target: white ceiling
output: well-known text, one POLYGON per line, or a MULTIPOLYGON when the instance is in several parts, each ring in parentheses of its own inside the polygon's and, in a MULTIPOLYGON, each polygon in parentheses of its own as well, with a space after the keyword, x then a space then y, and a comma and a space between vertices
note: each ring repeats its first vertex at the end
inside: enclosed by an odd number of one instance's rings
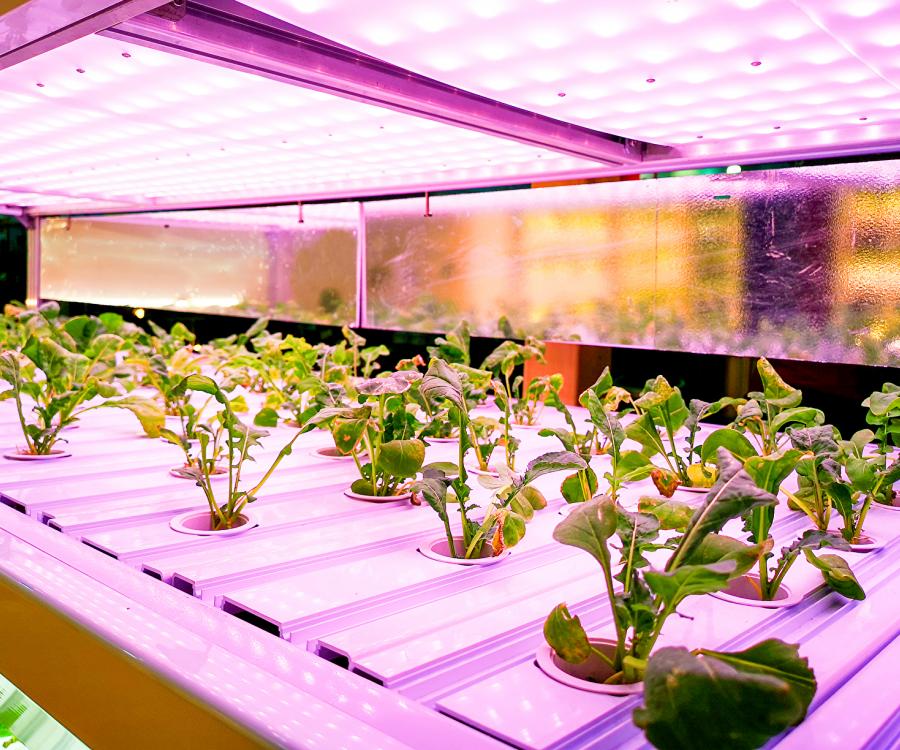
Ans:
POLYGON ((855 140, 900 133, 900 4, 895 0, 616 0, 450 0, 440 3, 398 0, 246 0, 253 7, 351 47, 443 82, 539 113, 606 132, 666 144, 696 144, 697 140, 752 141, 760 148, 782 145, 826 131, 842 131, 841 138, 855 140))

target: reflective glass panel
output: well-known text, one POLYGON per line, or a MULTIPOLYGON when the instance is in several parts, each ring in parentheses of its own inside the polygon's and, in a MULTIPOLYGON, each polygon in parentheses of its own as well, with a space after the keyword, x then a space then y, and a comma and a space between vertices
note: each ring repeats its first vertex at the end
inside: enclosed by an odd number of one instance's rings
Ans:
POLYGON ((212 313, 271 317, 323 324, 355 322, 356 314, 356 251, 359 207, 355 203, 303 206, 303 223, 297 207, 203 211, 65 219, 55 218, 42 221, 41 246, 41 296, 55 299, 212 313))

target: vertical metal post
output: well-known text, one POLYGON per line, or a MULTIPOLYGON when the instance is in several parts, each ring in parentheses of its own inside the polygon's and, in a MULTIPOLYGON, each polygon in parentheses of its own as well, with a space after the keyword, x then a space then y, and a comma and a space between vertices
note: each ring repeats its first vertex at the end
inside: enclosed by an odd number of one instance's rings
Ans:
POLYGON ((43 220, 39 217, 35 217, 27 232, 27 263, 26 286, 26 306, 35 307, 40 304, 41 299, 40 294, 41 284, 40 280, 41 274, 41 224, 43 220))
POLYGON ((367 280, 366 276, 367 262, 366 229, 365 202, 359 201, 359 214, 357 234, 357 257, 356 270, 357 278, 356 293, 357 313, 355 323, 356 327, 365 327, 367 323, 367 280))

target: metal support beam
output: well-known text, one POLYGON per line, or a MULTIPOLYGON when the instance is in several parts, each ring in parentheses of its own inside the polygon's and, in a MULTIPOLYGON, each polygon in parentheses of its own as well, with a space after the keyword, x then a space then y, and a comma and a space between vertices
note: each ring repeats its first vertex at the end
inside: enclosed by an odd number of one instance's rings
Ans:
POLYGON ((41 240, 40 236, 41 218, 35 218, 27 232, 27 263, 26 286, 26 306, 35 307, 41 303, 40 293, 41 249, 41 240))
POLYGON ((367 327, 367 288, 368 284, 367 273, 367 248, 365 202, 360 202, 359 207, 357 235, 356 280, 356 293, 357 313, 355 323, 356 327, 367 327))
POLYGON ((31 0, 0 16, 0 71, 80 38, 94 33, 166 4, 160 0, 82 0, 68 3, 57 0, 31 0))
POLYGON ((168 20, 149 14, 137 17, 106 30, 103 34, 124 42, 139 44, 269 78, 473 130, 613 166, 641 163, 645 157, 672 154, 671 148, 599 132, 507 105, 417 74, 338 44, 230 0, 188 0, 186 14, 179 20, 168 20))

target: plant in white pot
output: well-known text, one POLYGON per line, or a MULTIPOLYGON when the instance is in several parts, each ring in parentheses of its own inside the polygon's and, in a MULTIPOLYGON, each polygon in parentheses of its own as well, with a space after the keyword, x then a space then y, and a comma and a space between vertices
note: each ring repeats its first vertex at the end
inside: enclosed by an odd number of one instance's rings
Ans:
POLYGON ((619 694, 634 692, 644 676, 648 661, 666 622, 687 596, 716 592, 726 588, 731 580, 750 569, 771 544, 751 545, 719 533, 727 522, 755 508, 775 506, 777 499, 757 486, 735 459, 723 450, 718 462, 718 479, 694 514, 661 570, 654 569, 646 555, 672 546, 659 538, 660 521, 654 514, 626 511, 607 496, 576 505, 554 532, 554 538, 561 543, 577 547, 591 554, 601 567, 610 608, 613 638, 605 639, 590 638, 576 616, 571 615, 565 603, 557 606, 545 621, 544 632, 548 647, 539 652, 538 662, 551 676, 584 689, 602 686, 598 691, 619 694), (618 562, 614 559, 614 539, 622 545, 618 562))
MULTIPOLYGON (((586 463, 585 468, 565 478, 560 491, 568 503, 583 502, 589 499, 596 493, 598 485, 597 475, 589 464, 592 456, 596 454, 608 454, 612 447, 605 433, 601 433, 592 420, 587 420, 584 427, 579 428, 571 411, 562 401, 557 390, 546 395, 545 403, 562 414, 567 424, 566 428, 554 427, 541 429, 539 435, 545 437, 556 437, 566 451, 573 452, 580 456, 586 463)), ((614 385, 608 366, 593 384, 579 395, 579 404, 587 409, 591 393, 602 407, 615 415, 621 403, 630 401, 630 394, 624 389, 614 385)), ((616 450, 622 447, 620 442, 616 450)))
POLYGON ((464 437, 459 444, 454 478, 440 470, 426 469, 422 479, 412 485, 411 490, 421 496, 438 515, 444 527, 445 541, 441 548, 441 556, 467 561, 496 557, 518 543, 525 533, 526 522, 532 518, 535 511, 546 506, 546 498, 531 482, 542 476, 559 471, 582 470, 586 465, 582 458, 571 452, 554 452, 545 454, 530 462, 522 477, 501 466, 498 477, 482 476, 478 480, 492 492, 492 499, 482 511, 470 499, 471 493, 464 459, 469 438, 468 423, 471 419, 459 373, 443 360, 433 359, 418 388, 427 398, 442 398, 453 404, 459 434, 464 437), (461 534, 454 535, 449 510, 455 506, 460 514, 461 534), (483 514, 480 521, 473 518, 480 510, 483 514))
MULTIPOLYGON (((781 550, 777 560, 772 550, 772 527, 775 519, 774 507, 757 507, 749 511, 743 518, 745 530, 754 544, 770 543, 770 549, 760 558, 756 573, 743 576, 730 589, 719 595, 741 602, 758 602, 765 606, 784 606, 796 603, 784 583, 784 578, 802 554, 809 563, 820 569, 827 585, 847 598, 862 599, 866 596, 846 561, 839 556, 829 553, 816 555, 815 551, 827 547, 846 552, 852 548, 841 536, 821 529, 808 530, 781 550)), ((800 461, 814 454, 795 448, 783 448, 775 453, 759 456, 751 445, 738 442, 733 446, 744 453, 730 454, 742 463, 744 469, 757 485, 772 495, 777 496, 785 479, 794 471, 800 461)), ((708 456, 710 445, 707 441, 703 447, 704 456, 708 456)), ((718 455, 726 448, 718 447, 718 455)))
MULTIPOLYGON (((532 392, 526 386, 523 375, 515 375, 515 370, 531 360, 543 363, 546 346, 543 342, 533 337, 527 337, 522 344, 509 340, 504 341, 489 354, 481 365, 481 369, 492 372, 494 376, 492 388, 497 406, 504 411, 506 427, 505 438, 509 438, 508 428, 512 425, 526 426, 533 425, 538 406, 538 400, 543 394, 544 387, 540 385, 532 392)), ((506 464, 512 469, 512 463, 509 459, 506 464)))
POLYGON ((696 443, 701 421, 726 407, 742 404, 745 400, 724 397, 711 404, 694 398, 687 406, 679 389, 670 385, 662 375, 648 382, 640 396, 632 402, 639 416, 625 428, 626 436, 639 443, 647 457, 659 456, 666 466, 652 469, 651 477, 662 495, 670 498, 679 486, 701 490, 709 488, 715 480, 713 466, 699 460, 700 448, 696 443), (683 449, 679 447, 676 440, 677 433, 682 429, 686 430, 683 449))
POLYGON ((74 423, 85 413, 100 408, 122 408, 134 414, 147 434, 156 437, 165 421, 162 411, 153 401, 133 395, 122 396, 122 387, 94 375, 96 361, 85 355, 67 350, 50 337, 28 339, 22 353, 8 351, 0 354, 0 381, 8 382, 9 388, 0 393, 0 400, 11 399, 15 400, 17 416, 25 444, 14 452, 5 455, 9 458, 36 459, 69 455, 58 447, 61 431, 74 423), (34 419, 28 420, 24 398, 31 399, 34 419))
POLYGON ((285 457, 291 454, 293 445, 301 433, 297 432, 279 452, 265 473, 248 490, 241 487, 242 472, 247 461, 253 461, 252 452, 260 446, 260 439, 268 435, 267 431, 242 423, 232 410, 228 396, 211 377, 200 375, 189 375, 174 387, 179 391, 199 391, 212 396, 221 407, 218 417, 224 432, 224 456, 228 482, 214 484, 215 454, 216 445, 212 430, 199 430, 199 454, 195 463, 183 469, 183 474, 194 480, 203 493, 208 505, 208 510, 181 514, 170 522, 174 529, 188 533, 203 534, 230 532, 249 529, 254 525, 246 507, 257 500, 257 495, 285 457))
POLYGON ((408 402, 405 396, 410 390, 414 380, 421 378, 421 374, 414 371, 397 371, 385 376, 358 381, 355 386, 358 393, 357 404, 324 408, 306 423, 304 432, 321 425, 331 430, 338 451, 353 458, 360 475, 351 485, 346 494, 356 499, 376 501, 404 500, 412 497, 406 486, 417 474, 424 464, 425 444, 414 436, 421 426, 414 415, 415 405, 408 402))

